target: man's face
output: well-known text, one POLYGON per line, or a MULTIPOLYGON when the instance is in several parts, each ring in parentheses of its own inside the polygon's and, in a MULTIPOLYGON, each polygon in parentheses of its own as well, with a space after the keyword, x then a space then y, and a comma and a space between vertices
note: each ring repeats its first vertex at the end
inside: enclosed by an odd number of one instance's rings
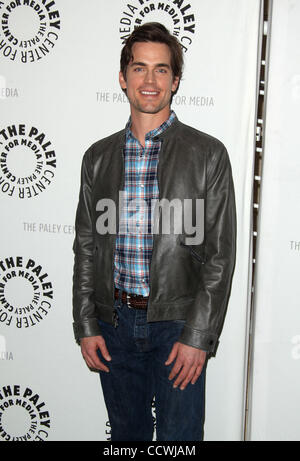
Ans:
POLYGON ((173 78, 171 66, 171 57, 169 48, 166 44, 153 42, 136 42, 132 48, 132 59, 127 68, 126 77, 120 72, 119 78, 121 87, 127 90, 127 96, 129 100, 132 111, 152 114, 156 114, 162 111, 169 112, 170 101, 172 92, 176 90, 179 81, 178 77, 173 78))

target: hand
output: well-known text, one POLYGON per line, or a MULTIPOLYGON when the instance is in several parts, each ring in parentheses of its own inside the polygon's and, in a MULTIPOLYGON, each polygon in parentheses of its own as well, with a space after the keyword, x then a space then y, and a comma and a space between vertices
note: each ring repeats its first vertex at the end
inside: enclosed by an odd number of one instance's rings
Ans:
POLYGON ((165 365, 169 365, 176 359, 175 363, 173 367, 169 376, 169 380, 171 380, 179 373, 173 385, 174 389, 180 385, 180 389, 184 390, 188 383, 195 384, 202 371, 202 369, 206 359, 206 351, 201 350, 191 346, 176 342, 173 347, 165 365))
POLYGON ((104 371, 109 372, 108 367, 102 362, 100 360, 97 354, 97 349, 100 349, 101 353, 105 360, 110 361, 111 358, 107 349, 104 338, 101 336, 93 336, 81 338, 80 342, 81 350, 83 357, 90 368, 92 368, 104 371))

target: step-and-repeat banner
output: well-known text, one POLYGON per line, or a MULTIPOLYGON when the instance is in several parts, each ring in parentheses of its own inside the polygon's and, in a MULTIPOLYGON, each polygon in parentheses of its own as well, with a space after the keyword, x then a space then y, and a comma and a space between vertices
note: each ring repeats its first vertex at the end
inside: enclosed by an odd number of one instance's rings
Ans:
POLYGON ((253 353, 253 389, 251 411, 250 440, 299 440, 300 416, 300 396, 299 392, 300 372, 300 288, 299 280, 300 266, 300 221, 299 212, 300 192, 299 188, 300 168, 300 152, 299 130, 300 108, 300 35, 299 27, 300 11, 300 3, 292 0, 274 0, 270 50, 269 84, 268 84, 264 159, 258 247, 255 308, 254 348, 253 353))
POLYGON ((161 21, 179 39, 185 54, 185 73, 179 91, 173 101, 173 108, 182 121, 219 138, 226 145, 231 159, 235 184, 238 219, 237 261, 230 302, 217 356, 209 361, 207 377, 205 440, 238 440, 242 439, 248 304, 251 204, 255 119, 257 56, 260 15, 260 0, 167 0, 163 1, 153 0, 90 0, 86 2, 79 0, 2 0, 0 4, 0 175, 1 221, 0 287, 0 440, 110 440, 110 430, 98 374, 88 369, 73 338, 72 323, 72 286, 74 222, 79 190, 80 167, 83 154, 92 143, 124 127, 129 115, 129 105, 118 83, 120 50, 126 38, 136 25, 149 21, 161 21))

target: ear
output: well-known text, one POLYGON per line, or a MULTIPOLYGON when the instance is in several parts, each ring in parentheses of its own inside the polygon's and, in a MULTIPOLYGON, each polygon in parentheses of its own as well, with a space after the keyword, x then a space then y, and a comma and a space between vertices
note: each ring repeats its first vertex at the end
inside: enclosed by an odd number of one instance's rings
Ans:
POLYGON ((124 77, 122 72, 120 70, 119 75, 119 82, 122 89, 123 90, 125 90, 127 87, 126 81, 124 77))
POLYGON ((179 78, 178 76, 173 79, 172 88, 172 92, 175 92, 176 91, 179 84, 179 78))

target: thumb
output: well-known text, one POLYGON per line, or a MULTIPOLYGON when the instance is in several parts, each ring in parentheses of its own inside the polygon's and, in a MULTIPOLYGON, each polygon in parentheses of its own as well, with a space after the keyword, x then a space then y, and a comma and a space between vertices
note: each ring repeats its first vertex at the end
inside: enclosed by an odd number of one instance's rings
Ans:
POLYGON ((173 346, 168 358, 166 362, 165 361, 165 365, 168 365, 173 362, 177 355, 179 344, 177 341, 173 346))
POLYGON ((98 345, 102 355, 106 361, 111 361, 111 358, 107 348, 106 345, 104 338, 101 338, 101 341, 99 341, 98 345))

